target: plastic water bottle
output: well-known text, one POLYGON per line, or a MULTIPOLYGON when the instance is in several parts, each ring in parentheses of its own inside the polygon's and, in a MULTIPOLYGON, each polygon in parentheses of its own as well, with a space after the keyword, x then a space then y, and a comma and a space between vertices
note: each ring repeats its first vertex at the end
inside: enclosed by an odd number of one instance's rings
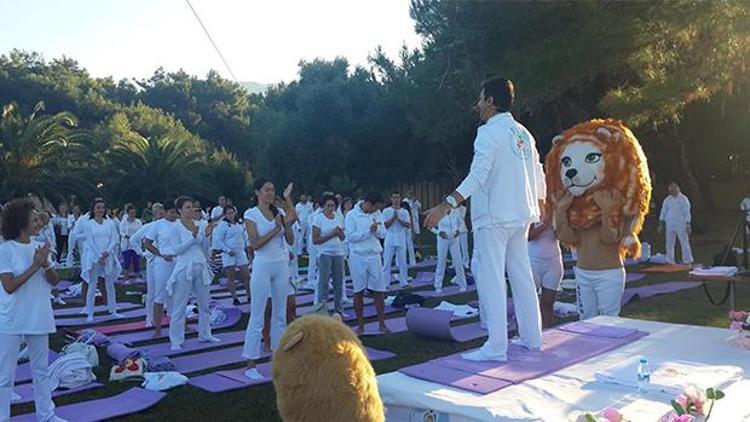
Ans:
POLYGON ((638 385, 637 389, 639 393, 644 393, 648 392, 648 384, 650 384, 651 374, 651 370, 649 366, 648 362, 646 358, 640 358, 640 359, 637 371, 638 385))

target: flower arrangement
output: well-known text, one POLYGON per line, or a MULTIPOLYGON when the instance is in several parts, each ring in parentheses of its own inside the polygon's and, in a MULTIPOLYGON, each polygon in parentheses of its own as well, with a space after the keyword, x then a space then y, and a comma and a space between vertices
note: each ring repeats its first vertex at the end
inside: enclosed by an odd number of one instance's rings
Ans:
POLYGON ((730 323, 729 328, 736 331, 735 340, 738 345, 746 350, 750 350, 750 312, 744 311, 731 311, 729 314, 730 323))
MULTIPOLYGON (((689 386, 671 402, 673 410, 660 417, 658 422, 703 422, 708 421, 716 401, 726 396, 721 390, 710 388, 704 391, 693 385, 689 386)), ((596 414, 586 413, 579 418, 577 422, 629 422, 620 411, 611 407, 603 410, 596 414)))

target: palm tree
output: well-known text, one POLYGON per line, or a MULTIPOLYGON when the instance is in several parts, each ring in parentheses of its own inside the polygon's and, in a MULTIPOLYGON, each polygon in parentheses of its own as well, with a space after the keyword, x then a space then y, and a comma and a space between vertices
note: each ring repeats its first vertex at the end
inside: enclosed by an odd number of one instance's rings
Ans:
POLYGON ((168 200, 182 194, 203 195, 210 192, 206 178, 205 151, 190 143, 171 138, 148 139, 132 131, 129 136, 118 138, 104 155, 109 171, 104 188, 117 203, 138 198, 146 200, 168 200))
POLYGON ((72 194, 79 194, 91 191, 93 185, 86 176, 86 166, 82 165, 88 150, 83 144, 89 136, 88 132, 77 128, 76 118, 68 112, 62 112, 52 115, 38 115, 44 108, 44 102, 36 103, 33 113, 26 117, 20 115, 16 104, 12 103, 3 106, 0 122, 0 199, 8 200, 33 194, 43 199, 61 200, 72 194))

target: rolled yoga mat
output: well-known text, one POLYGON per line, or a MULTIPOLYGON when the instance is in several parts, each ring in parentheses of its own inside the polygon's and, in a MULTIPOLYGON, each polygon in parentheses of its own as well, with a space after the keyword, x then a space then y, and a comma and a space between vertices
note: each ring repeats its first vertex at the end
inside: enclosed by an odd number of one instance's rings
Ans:
POLYGON ((107 355, 119 364, 121 364, 128 359, 136 359, 143 354, 142 350, 136 348, 132 348, 125 345, 121 343, 112 343, 106 348, 107 355))
POLYGON ((491 393, 512 384, 516 384, 551 373, 633 342, 647 335, 646 332, 617 327, 594 327, 595 323, 587 326, 545 330, 542 335, 543 345, 541 351, 530 351, 520 345, 508 344, 508 362, 485 361, 483 362, 469 361, 462 358, 460 353, 440 358, 421 364, 401 369, 400 372, 418 378, 482 394, 491 393), (466 378, 483 377, 495 379, 497 383, 490 382, 484 378, 480 378, 476 386, 464 380, 459 372, 463 372, 466 378))
MULTIPOLYGON (((83 422, 90 422, 101 421, 133 414, 144 411, 154 406, 167 395, 163 392, 151 391, 140 388, 133 388, 114 396, 102 399, 81 402, 55 408, 55 414, 59 417, 70 421, 83 422)), ((36 421, 36 414, 28 413, 10 419, 19 422, 27 421, 31 422, 36 421)))
MULTIPOLYGON (((255 385, 270 383, 272 380, 272 366, 270 362, 257 364, 256 368, 265 378, 258 380, 251 380, 244 376, 245 368, 239 368, 230 370, 220 371, 192 378, 187 383, 208 392, 217 393, 235 390, 255 385)), ((367 348, 365 349, 370 360, 373 361, 395 357, 396 355, 390 352, 367 348)))
MULTIPOLYGON (((487 331, 482 329, 479 321, 469 323, 463 325, 451 326, 451 322, 453 318, 453 313, 448 311, 426 308, 415 307, 408 310, 406 316, 406 323, 410 332, 421 336, 456 342, 466 342, 487 336, 487 331)), ((509 301, 507 307, 507 315, 508 327, 511 331, 516 328, 513 303, 509 301)))

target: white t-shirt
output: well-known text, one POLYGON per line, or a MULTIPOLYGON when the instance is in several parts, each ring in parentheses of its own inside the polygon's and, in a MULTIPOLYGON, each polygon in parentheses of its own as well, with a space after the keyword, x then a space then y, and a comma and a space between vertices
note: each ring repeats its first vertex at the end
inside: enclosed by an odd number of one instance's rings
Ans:
MULTIPOLYGON (((289 259, 284 238, 284 231, 283 229, 278 233, 267 243, 261 248, 255 251, 253 260, 253 264, 260 263, 281 261, 285 262, 289 259)), ((256 206, 244 212, 243 217, 245 221, 252 221, 255 225, 258 236, 262 237, 273 231, 276 226, 275 219, 268 220, 256 206)), ((279 210, 280 215, 284 215, 283 210, 279 210)))
MULTIPOLYGON (((333 233, 338 228, 344 229, 344 223, 343 219, 338 213, 334 213, 334 217, 330 219, 321 212, 315 216, 312 225, 319 228, 321 237, 327 236, 333 233)), ((323 243, 316 246, 320 255, 337 256, 345 256, 344 242, 337 236, 334 237, 323 243)))
POLYGON ((224 212, 224 211, 223 207, 217 205, 216 207, 215 207, 211 210, 210 219, 214 220, 222 216, 224 212))
POLYGON ((121 246, 121 251, 133 250, 133 248, 130 243, 130 239, 143 225, 140 219, 135 218, 132 222, 126 217, 124 217, 120 224, 121 246))
MULTIPOLYGON (((386 228, 386 242, 395 246, 405 246, 407 233, 409 229, 404 226, 398 221, 394 221, 390 226, 386 228)), ((386 222, 392 219, 396 212, 395 208, 389 207, 382 211, 382 221, 386 222)), ((411 220, 408 212, 401 207, 398 211, 398 220, 409 223, 411 220)))
MULTIPOLYGON (((38 335, 56 333, 54 316, 50 300, 51 285, 45 280, 44 269, 40 269, 12 294, 7 293, 4 288, 0 287, 0 333, 9 334, 21 334, 38 335)), ((32 265, 35 250, 43 244, 33 241, 28 244, 19 243, 13 239, 0 244, 0 274, 10 273, 16 276, 23 274, 32 265)))
POLYGON ((152 241, 161 254, 162 255, 177 255, 171 241, 171 232, 172 226, 176 223, 163 218, 154 223, 144 237, 152 241))

